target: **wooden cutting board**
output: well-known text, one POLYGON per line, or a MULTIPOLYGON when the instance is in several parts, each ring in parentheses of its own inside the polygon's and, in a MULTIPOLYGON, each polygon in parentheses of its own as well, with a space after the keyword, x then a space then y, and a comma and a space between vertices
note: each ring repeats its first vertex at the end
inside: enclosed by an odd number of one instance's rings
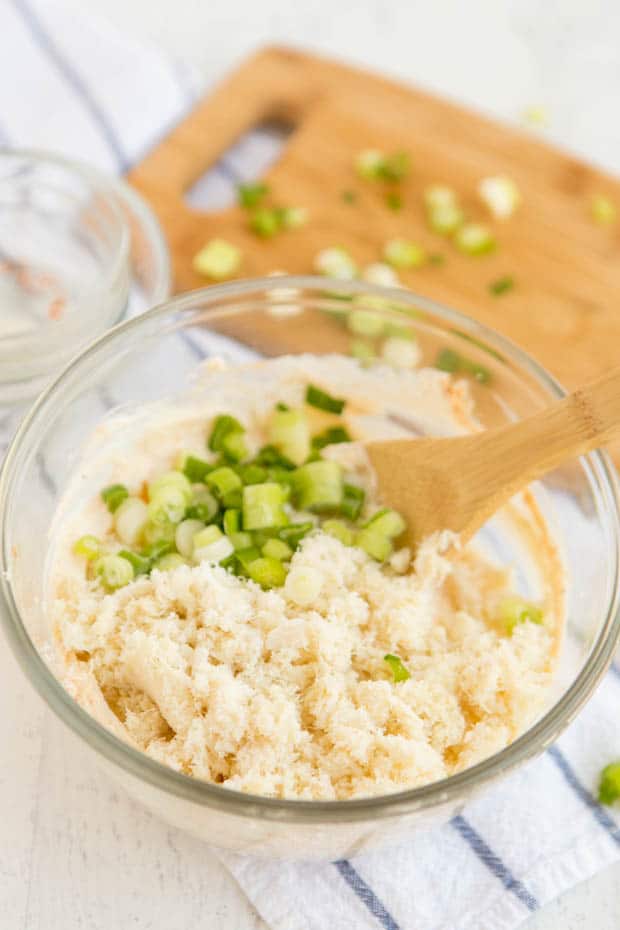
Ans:
POLYGON ((209 284, 191 269, 192 257, 210 237, 221 236, 239 245, 244 253, 242 276, 251 278, 280 268, 292 273, 310 273, 315 253, 330 245, 343 244, 360 264, 378 260, 383 242, 401 235, 445 256, 444 264, 402 274, 403 281, 415 291, 463 311, 504 333, 530 352, 569 388, 616 364, 620 350, 620 225, 598 226, 589 214, 592 196, 603 193, 620 206, 620 181, 530 136, 418 90, 330 61, 284 48, 266 48, 247 61, 208 96, 131 174, 129 179, 152 204, 169 238, 177 292, 209 284), (283 121, 295 127, 280 158, 265 177, 279 203, 308 207, 311 219, 304 228, 263 241, 247 230, 247 214, 237 206, 216 213, 199 213, 185 204, 184 193, 248 128, 267 121, 283 121), (468 214, 493 226, 500 246, 494 255, 474 258, 461 255, 449 241, 428 231, 422 204, 422 189, 437 181, 455 188, 468 214), (381 184, 358 180, 353 167, 354 156, 363 148, 410 151, 413 169, 401 188, 405 206, 397 214, 386 207, 381 184), (475 191, 480 178, 498 174, 509 175, 523 192, 523 205, 509 221, 491 222, 475 191), (500 298, 489 295, 489 283, 509 273, 517 281, 514 290, 500 298), (344 203, 341 192, 353 188, 360 194, 356 205, 344 203))

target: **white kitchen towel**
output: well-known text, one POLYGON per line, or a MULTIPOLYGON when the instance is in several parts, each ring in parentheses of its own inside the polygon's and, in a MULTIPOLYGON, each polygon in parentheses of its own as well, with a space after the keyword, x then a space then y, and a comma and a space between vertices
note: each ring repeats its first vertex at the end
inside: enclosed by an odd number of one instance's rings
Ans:
MULTIPOLYGON (((551 898, 617 859, 620 854, 620 829, 616 811, 600 807, 594 798, 599 770, 614 756, 620 756, 620 732, 617 709, 620 698, 620 672, 613 667, 591 702, 554 748, 473 803, 448 824, 391 850, 331 864, 273 863, 226 854, 220 855, 266 922, 276 930, 498 930, 516 927, 551 898)), ((104 170, 121 173, 141 156, 190 105, 198 87, 190 73, 153 49, 125 39, 109 28, 50 0, 0 0, 0 144, 53 149, 86 160, 104 170)), ((224 159, 203 187, 202 193, 222 201, 235 178, 250 176, 274 146, 268 134, 257 134, 224 159)))

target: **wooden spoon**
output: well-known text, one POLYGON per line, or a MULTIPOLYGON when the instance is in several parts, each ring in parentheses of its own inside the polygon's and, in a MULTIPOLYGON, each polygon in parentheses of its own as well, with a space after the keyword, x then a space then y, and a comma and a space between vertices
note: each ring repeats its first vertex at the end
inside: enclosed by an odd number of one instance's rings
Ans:
POLYGON ((377 475, 379 486, 387 502, 404 516, 408 523, 408 544, 415 545, 434 531, 449 529, 459 534, 462 542, 466 542, 490 517, 518 491, 569 459, 584 454, 620 436, 620 368, 616 368, 601 378, 567 396, 537 414, 516 423, 461 437, 433 439, 402 438, 368 442, 366 448, 377 475))

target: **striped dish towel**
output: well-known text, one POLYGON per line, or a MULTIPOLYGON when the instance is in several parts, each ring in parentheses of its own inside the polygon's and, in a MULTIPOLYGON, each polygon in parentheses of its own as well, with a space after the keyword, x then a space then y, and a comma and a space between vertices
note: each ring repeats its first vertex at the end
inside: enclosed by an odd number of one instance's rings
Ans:
MULTIPOLYGON (((378 930, 505 930, 515 927, 557 894, 619 858, 620 828, 614 812, 599 807, 593 795, 599 770, 613 755, 620 756, 620 738, 616 709, 620 700, 620 674, 613 668, 591 702, 554 748, 467 807, 463 814, 435 831, 414 837, 398 849, 333 863, 272 863, 226 854, 220 856, 264 919, 275 930, 378 930)), ((48 0, 2 0, 0 7, 0 59, 6 79, 0 83, 0 144, 48 148, 85 160, 109 172, 123 173, 190 107, 197 87, 191 74, 153 49, 128 41, 110 29, 48 0)), ((203 185, 202 196, 223 203, 236 179, 248 177, 267 158, 275 143, 268 133, 258 133, 229 153, 203 185)), ((0 422, 0 456, 8 427, 0 422)))

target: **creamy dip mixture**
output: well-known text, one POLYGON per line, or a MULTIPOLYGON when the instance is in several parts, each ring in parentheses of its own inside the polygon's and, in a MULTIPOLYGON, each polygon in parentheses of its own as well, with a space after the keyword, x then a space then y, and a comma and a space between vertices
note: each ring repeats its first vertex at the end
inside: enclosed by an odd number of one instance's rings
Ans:
MULTIPOLYGON (((222 540, 204 539, 203 557, 174 555, 115 589, 74 544, 87 533, 97 539, 105 558, 124 548, 114 529, 115 520, 98 491, 117 482, 147 499, 146 486, 193 457, 212 462, 217 456, 205 446, 218 414, 230 414, 242 425, 246 456, 253 457, 270 441, 266 426, 276 409, 303 410, 314 436, 339 424, 355 439, 417 432, 444 436, 478 429, 468 384, 436 370, 396 371, 383 365, 365 369, 348 357, 295 356, 229 368, 219 361, 204 365, 186 396, 110 417, 99 426, 55 519, 49 576, 49 611, 65 686, 79 703, 120 737, 175 770, 237 790, 281 798, 342 799, 387 793, 426 784, 473 765, 512 742, 542 709, 550 686, 562 622, 558 594, 544 585, 535 605, 517 595, 512 574, 471 544, 455 558, 445 552, 455 540, 447 533, 426 539, 415 556, 391 537, 383 554, 371 554, 355 542, 383 503, 362 446, 353 441, 323 447, 322 460, 340 463, 346 481, 364 492, 363 509, 356 519, 337 519, 350 535, 333 528, 334 514, 298 513, 283 503, 289 521, 308 520, 314 527, 285 551, 271 545, 283 576, 269 574, 269 558, 248 577, 222 540), (305 402, 309 384, 347 402, 341 414, 319 410, 305 402)), ((538 514, 537 529, 550 560, 558 561, 553 542, 538 514)))

